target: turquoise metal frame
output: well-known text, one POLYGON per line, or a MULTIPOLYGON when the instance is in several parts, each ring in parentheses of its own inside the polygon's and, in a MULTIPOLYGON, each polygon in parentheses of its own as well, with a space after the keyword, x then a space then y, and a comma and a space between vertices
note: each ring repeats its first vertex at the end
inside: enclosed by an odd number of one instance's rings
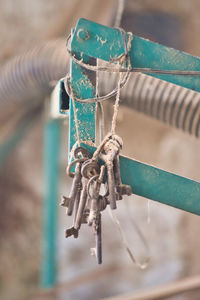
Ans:
POLYGON ((44 192, 43 215, 43 233, 42 256, 40 286, 43 288, 50 288, 56 284, 57 274, 57 254, 56 256, 57 235, 58 203, 57 201, 58 197, 59 169, 59 156, 61 140, 61 129, 62 121, 59 119, 49 119, 46 123, 44 129, 44 157, 43 155, 44 162, 44 192))
MULTIPOLYGON (((131 49, 129 53, 132 68, 146 68, 166 70, 183 70, 200 71, 200 58, 159 44, 134 35, 131 44, 131 49)), ((80 19, 78 22, 74 32, 71 44, 71 49, 73 53, 83 53, 88 56, 101 59, 109 62, 111 58, 115 58, 124 53, 124 49, 122 37, 120 32, 118 29, 107 27, 85 19, 80 19), (79 33, 81 29, 88 33, 88 38, 84 40, 79 39, 79 33)), ((200 92, 200 76, 196 76, 189 75, 185 76, 179 75, 153 74, 147 74, 149 75, 181 86, 200 92)))
MULTIPOLYGON (((134 194, 178 208, 195 214, 200 215, 200 183, 178 175, 162 170, 153 166, 148 165, 121 155, 120 158, 120 170, 122 182, 128 185, 130 185, 134 194)), ((97 148, 89 146, 85 144, 81 144, 86 148, 93 154, 96 149, 97 148)))
MULTIPOLYGON (((93 82, 90 76, 90 72, 88 72, 82 68, 79 64, 71 60, 70 71, 71 81, 71 85, 76 97, 84 99, 96 97, 96 93, 95 82, 93 82)), ((93 104, 84 105, 86 104, 76 102, 75 105, 78 121, 80 140, 84 141, 88 140, 94 142, 95 142, 95 116, 96 104, 92 103, 93 104)), ((70 103, 69 126, 69 155, 72 148, 77 141, 77 138, 75 125, 73 104, 72 103, 72 99, 70 99, 70 103)), ((73 50, 73 54, 77 59, 81 60, 86 63, 91 63, 91 59, 86 55, 82 52, 73 50)), ((74 36, 73 33, 72 31, 72 36, 74 36)))
MULTIPOLYGON (((195 214, 200 215, 200 183, 162 170, 122 156, 120 157, 122 182, 132 186, 133 193, 195 214)), ((71 48, 72 53, 78 59, 82 58, 84 62, 88 61, 89 57, 98 58, 107 61, 118 56, 124 52, 123 41, 119 30, 101 25, 84 19, 80 19, 72 35, 71 48)), ((168 70, 181 70, 200 71, 200 58, 192 56, 186 53, 160 45, 139 37, 134 36, 131 45, 130 55, 132 68, 146 68, 168 70)), ((84 70, 71 59, 71 83, 74 93, 77 97, 82 99, 91 98, 95 93, 95 87, 90 78, 86 70, 84 70)), ((95 104, 84 104, 76 103, 79 125, 79 129, 81 133, 81 140, 86 141, 90 140, 95 141, 95 104)), ((165 74, 147 74, 167 81, 200 92, 200 76, 186 75, 188 76, 165 74)), ((69 151, 76 141, 73 110, 72 103, 70 105, 69 151)), ((91 152, 95 149, 90 148, 91 152)))

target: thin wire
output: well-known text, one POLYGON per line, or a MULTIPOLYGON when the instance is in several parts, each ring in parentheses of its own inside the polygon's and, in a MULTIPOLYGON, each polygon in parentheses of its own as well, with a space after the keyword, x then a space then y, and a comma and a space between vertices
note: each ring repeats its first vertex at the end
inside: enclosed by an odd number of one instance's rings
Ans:
MULTIPOLYGON (((110 60, 109 65, 113 62, 124 62, 125 58, 127 63, 128 67, 126 70, 126 73, 121 81, 120 86, 120 90, 126 84, 129 78, 130 73, 129 70, 131 67, 130 61, 129 52, 131 46, 131 42, 133 37, 132 33, 128 33, 128 43, 126 34, 124 30, 120 28, 118 28, 121 34, 124 48, 124 53, 115 58, 110 60)), ((76 98, 76 101, 82 103, 90 103, 101 102, 107 100, 112 97, 113 97, 117 94, 118 88, 117 86, 113 91, 104 96, 100 96, 92 98, 84 99, 82 99, 76 98)), ((81 65, 86 68, 96 72, 97 73, 100 67, 98 65, 93 67, 90 65, 83 63, 83 61, 75 58, 72 53, 67 46, 67 50, 69 53, 71 57, 76 63, 81 65)), ((64 80, 64 84, 66 91, 69 95, 70 97, 71 90, 70 86, 71 86, 70 80, 70 76, 68 74, 64 80)), ((71 35, 69 35, 67 39, 67 45, 68 45, 71 35)))
POLYGON ((120 67, 100 66, 93 66, 85 63, 81 60, 76 59, 70 50, 68 48, 68 50, 70 53, 71 58, 77 63, 81 65, 83 67, 92 71, 113 72, 120 72, 125 73, 129 71, 130 72, 135 73, 139 72, 143 73, 158 74, 175 75, 188 76, 200 76, 200 70, 194 71, 196 70, 166 70, 147 68, 130 68, 128 71, 128 69, 124 67, 120 67))
MULTIPOLYGON (((99 121, 99 144, 101 143, 104 137, 104 110, 103 106, 101 102, 97 102, 96 109, 96 118, 98 113, 99 121)), ((96 94, 98 98, 99 96, 99 71, 97 71, 96 74, 96 94)), ((99 64, 99 59, 97 59, 97 67, 99 64)))
MULTIPOLYGON (((160 69, 144 68, 130 68, 128 71, 126 67, 111 67, 110 65, 106 66, 95 66, 84 63, 82 60, 78 60, 71 51, 68 46, 70 38, 71 38, 71 34, 69 34, 67 38, 66 47, 67 45, 67 50, 69 54, 74 61, 79 64, 83 67, 92 71, 115 72, 119 72, 126 73, 127 71, 135 73, 140 72, 144 73, 161 74, 171 75, 192 76, 200 76, 200 70, 164 70, 160 69)), ((127 34, 132 36, 132 33, 128 32, 127 34)), ((121 29, 122 30, 123 29, 119 28, 117 29, 121 29)))
MULTIPOLYGON (((98 66, 100 65, 95 66, 84 63, 82 60, 78 60, 72 53, 68 46, 67 46, 67 50, 74 61, 81 66, 89 70, 96 72, 102 71, 111 72, 126 73, 120 83, 120 89, 124 87, 128 80, 131 72, 136 72, 136 73, 140 72, 144 73, 153 74, 179 75, 184 76, 188 75, 193 76, 200 76, 200 71, 180 70, 163 70, 147 68, 131 68, 131 65, 129 53, 131 46, 131 44, 133 37, 132 33, 128 33, 129 38, 127 43, 126 38, 126 34, 124 30, 120 28, 117 29, 120 30, 124 47, 124 53, 117 57, 118 58, 111 59, 107 66, 98 66), (120 67, 119 65, 116 67, 111 66, 111 63, 116 62, 122 62, 125 57, 128 67, 120 67)), ((109 99, 112 97, 116 96, 118 91, 118 87, 117 87, 107 94, 107 95, 95 97, 94 98, 82 99, 76 98, 76 101, 82 103, 95 103, 104 101, 109 99)), ((70 75, 66 75, 64 82, 64 85, 67 93, 71 96, 70 79, 70 75)), ((67 45, 71 36, 70 34, 67 39, 67 45)))
MULTIPOLYGON (((122 242, 130 258, 134 264, 141 269, 145 269, 148 265, 150 259, 149 256, 147 258, 144 263, 142 263, 138 260, 135 257, 133 253, 128 244, 128 242, 126 238, 123 230, 119 220, 118 219, 109 206, 109 213, 112 220, 114 222, 118 229, 120 233, 122 242)), ((140 231, 139 234, 139 235, 141 239, 145 244, 146 247, 146 242, 143 237, 143 236, 140 231)), ((135 223, 135 227, 138 232, 139 229, 135 223)))
MULTIPOLYGON (((95 103, 104 101, 109 99, 115 96, 117 93, 118 88, 115 88, 113 91, 104 96, 94 97, 95 98, 82 99, 76 98, 76 101, 80 103, 95 103)), ((69 96, 71 97, 71 90, 70 85, 71 87, 70 78, 69 76, 66 76, 64 83, 65 89, 69 96)), ((124 87, 127 82, 128 79, 130 74, 128 73, 126 73, 126 74, 121 82, 120 87, 120 89, 124 87)))

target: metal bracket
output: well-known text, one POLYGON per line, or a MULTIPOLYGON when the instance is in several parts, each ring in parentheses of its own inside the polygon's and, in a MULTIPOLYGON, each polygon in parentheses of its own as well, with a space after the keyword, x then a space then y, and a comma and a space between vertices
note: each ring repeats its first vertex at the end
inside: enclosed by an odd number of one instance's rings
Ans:
MULTIPOLYGON (((125 157, 121 156, 120 161, 122 180, 124 184, 132 185, 133 193, 196 214, 200 215, 200 183, 153 167, 125 157)), ((76 58, 81 59, 85 62, 89 62, 91 57, 101 59, 107 61, 118 56, 124 52, 123 43, 119 30, 101 25, 84 19, 80 19, 72 35, 71 48, 72 53, 76 58)), ((166 47, 142 38, 134 36, 131 45, 130 56, 132 68, 146 68, 168 70, 181 70, 200 71, 200 58, 196 57, 190 55, 174 49, 166 47)), ((83 99, 90 98, 95 96, 95 84, 89 72, 76 63, 71 58, 71 84, 74 92, 77 97, 83 99)), ((95 142, 95 104, 88 104, 76 103, 76 107, 78 118, 81 141, 91 141, 95 142)), ((190 75, 184 76, 180 75, 158 74, 147 74, 166 81, 200 92, 200 77, 190 75)), ((70 100, 69 152, 77 140, 75 128, 72 100, 70 100)), ((95 150, 89 147, 91 151, 95 150)))

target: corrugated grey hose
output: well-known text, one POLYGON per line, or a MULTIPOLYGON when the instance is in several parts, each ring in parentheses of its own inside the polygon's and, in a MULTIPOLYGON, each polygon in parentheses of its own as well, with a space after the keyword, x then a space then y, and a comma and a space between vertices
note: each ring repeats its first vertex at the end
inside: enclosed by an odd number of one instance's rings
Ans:
MULTIPOLYGON (((19 56, 11 60, 4 65, 0 73, 0 122, 5 121, 10 112, 12 113, 20 110, 25 106, 34 106, 34 103, 41 101, 49 94, 52 89, 52 82, 56 81, 65 76, 69 65, 69 57, 66 51, 64 38, 48 42, 41 46, 36 48, 24 55, 19 56)), ((191 90, 186 89, 140 73, 133 73, 128 82, 121 92, 122 98, 121 104, 126 105, 140 112, 169 124, 174 127, 179 128, 197 137, 200 137, 200 94, 191 90)), ((116 82, 116 78, 117 74, 104 73, 101 85, 103 93, 111 91, 116 82)))
POLYGON ((12 117, 13 113, 16 113, 25 108, 30 107, 37 106, 39 102, 43 101, 46 96, 52 91, 53 85, 55 83, 66 74, 67 67, 67 54, 65 45, 66 41, 63 39, 56 39, 58 40, 49 41, 44 44, 33 49, 25 54, 15 57, 4 64, 0 71, 0 124, 7 121, 7 118, 12 117))
MULTIPOLYGON (((181 129, 197 137, 200 137, 200 93, 160 80, 156 78, 139 73, 132 73, 128 82, 121 92, 121 96, 122 100, 121 103, 135 110, 168 124, 173 127, 181 129)), ((103 89, 107 92, 115 85, 116 75, 105 74, 104 76, 103 89)))

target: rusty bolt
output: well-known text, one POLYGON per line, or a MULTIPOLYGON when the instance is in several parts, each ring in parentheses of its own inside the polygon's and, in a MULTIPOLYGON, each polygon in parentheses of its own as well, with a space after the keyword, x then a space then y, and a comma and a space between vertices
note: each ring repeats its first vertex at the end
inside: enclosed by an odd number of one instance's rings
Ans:
POLYGON ((89 34, 88 31, 82 28, 80 28, 77 33, 78 38, 82 40, 87 40, 89 38, 89 34))

